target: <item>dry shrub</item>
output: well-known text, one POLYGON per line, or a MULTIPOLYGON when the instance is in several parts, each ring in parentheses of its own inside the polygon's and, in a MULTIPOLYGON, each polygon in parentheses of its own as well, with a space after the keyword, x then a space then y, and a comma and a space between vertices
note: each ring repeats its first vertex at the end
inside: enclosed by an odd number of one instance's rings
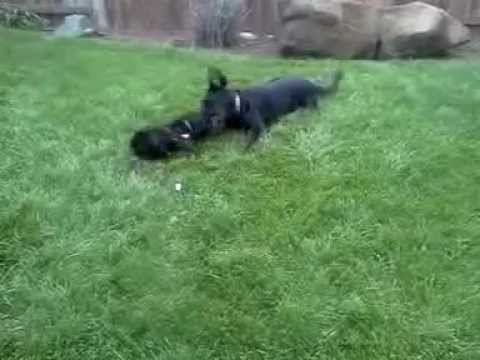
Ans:
POLYGON ((195 45, 208 48, 219 48, 235 46, 238 42, 239 23, 244 15, 245 17, 244 0, 195 0, 191 6, 193 11, 194 21, 195 45))

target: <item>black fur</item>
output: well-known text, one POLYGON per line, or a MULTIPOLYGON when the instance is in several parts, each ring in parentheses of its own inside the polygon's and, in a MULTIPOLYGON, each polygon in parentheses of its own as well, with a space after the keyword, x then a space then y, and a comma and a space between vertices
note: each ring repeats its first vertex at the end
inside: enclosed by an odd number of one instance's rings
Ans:
POLYGON ((147 127, 136 131, 130 141, 130 147, 133 153, 139 158, 146 160, 155 160, 164 159, 175 153, 182 152, 193 153, 193 143, 208 136, 210 132, 208 128, 198 112, 189 112, 177 118, 165 126, 161 127, 147 127))
POLYGON ((219 69, 209 68, 209 87, 207 93, 202 101, 201 108, 202 117, 209 128, 220 130, 227 128, 233 128, 251 131, 252 135, 248 144, 247 148, 257 141, 268 126, 275 122, 281 117, 302 108, 317 108, 319 97, 335 93, 343 76, 343 72, 337 71, 333 72, 330 81, 322 82, 293 76, 273 79, 261 85, 241 90, 229 89, 227 77, 219 69), (241 108, 236 108, 235 97, 240 99, 239 104, 241 108))

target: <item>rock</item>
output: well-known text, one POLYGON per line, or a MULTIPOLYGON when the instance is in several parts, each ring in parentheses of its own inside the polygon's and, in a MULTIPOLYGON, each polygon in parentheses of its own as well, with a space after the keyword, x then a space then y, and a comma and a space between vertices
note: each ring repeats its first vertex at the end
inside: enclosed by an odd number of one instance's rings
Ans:
POLYGON ((87 16, 83 15, 72 15, 65 17, 63 24, 54 31, 54 35, 60 37, 79 37, 92 35, 95 31, 92 24, 90 20, 87 16))
POLYGON ((384 8, 380 10, 380 28, 381 49, 380 56, 383 58, 397 58, 434 56, 442 53, 449 49, 462 45, 470 40, 470 30, 459 21, 440 8, 420 2, 415 2, 404 5, 392 6, 384 8))
POLYGON ((376 6, 372 6, 353 0, 336 1, 332 0, 280 0, 278 4, 278 12, 281 20, 280 39, 280 52, 285 55, 314 55, 322 57, 351 58, 373 58, 376 53, 376 48, 378 41, 378 10, 376 6))
MULTIPOLYGON (((448 8, 450 0, 420 0, 421 2, 438 7, 444 9, 448 8)), ((416 0, 392 0, 387 4, 390 5, 404 5, 410 3, 416 2, 416 0)))

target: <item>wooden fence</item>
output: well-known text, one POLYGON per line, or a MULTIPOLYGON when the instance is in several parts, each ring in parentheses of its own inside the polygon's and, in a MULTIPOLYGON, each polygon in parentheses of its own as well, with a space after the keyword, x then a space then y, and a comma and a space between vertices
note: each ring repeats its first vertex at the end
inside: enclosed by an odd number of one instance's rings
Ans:
MULTIPOLYGON (((0 3, 4 2, 12 4, 24 6, 43 14, 64 15, 74 13, 93 13, 97 22, 104 30, 117 33, 133 32, 144 33, 152 33, 166 31, 190 31, 192 23, 192 13, 189 5, 192 0, 10 0, 4 1, 0 0, 0 3)), ((276 10, 276 0, 245 0, 249 10, 242 24, 243 29, 262 34, 275 32, 278 17, 276 10)), ((427 2, 443 8, 462 21, 465 25, 480 26, 480 0, 423 0, 427 2)), ((389 5, 407 3, 412 0, 360 0, 368 3, 389 5)))

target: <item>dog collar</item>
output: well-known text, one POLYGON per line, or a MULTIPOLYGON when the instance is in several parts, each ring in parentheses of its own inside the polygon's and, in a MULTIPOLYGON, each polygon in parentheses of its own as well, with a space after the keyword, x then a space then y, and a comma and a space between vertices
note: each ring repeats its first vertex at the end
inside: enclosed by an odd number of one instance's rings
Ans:
POLYGON ((235 92, 234 102, 235 106, 235 111, 239 113, 241 112, 241 100, 240 96, 238 92, 235 92))
POLYGON ((184 124, 187 128, 190 133, 193 133, 193 128, 191 124, 187 119, 186 121, 185 119, 184 124))
POLYGON ((188 132, 180 135, 183 139, 190 139, 191 135, 192 132, 193 134, 193 128, 191 124, 188 120, 185 120, 184 123, 188 130, 188 132))

